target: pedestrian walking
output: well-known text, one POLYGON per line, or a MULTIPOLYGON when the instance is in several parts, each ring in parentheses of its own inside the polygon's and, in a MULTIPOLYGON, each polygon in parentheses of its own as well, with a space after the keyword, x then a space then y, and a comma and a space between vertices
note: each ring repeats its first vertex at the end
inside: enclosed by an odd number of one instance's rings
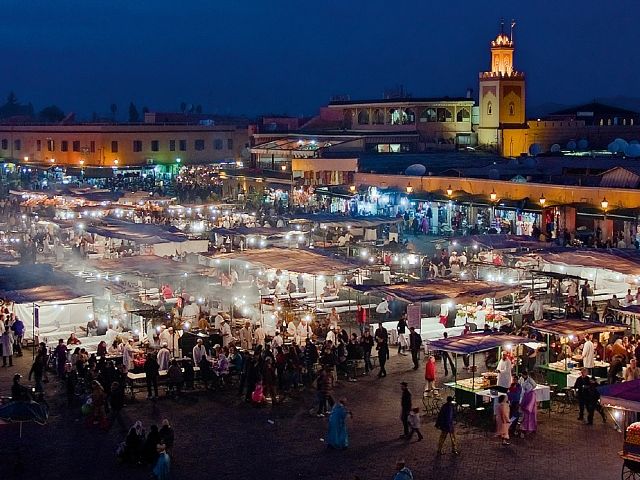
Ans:
MULTIPOLYGON (((449 366, 450 366, 452 374, 455 376, 457 372, 457 369, 448 351, 441 351, 442 358, 445 376, 449 376, 449 366)), ((443 332, 443 338, 445 339, 449 338, 447 332, 443 332)))
POLYGON ((436 362, 434 356, 430 356, 425 366, 425 379, 424 396, 429 396, 433 389, 434 395, 438 395, 438 391, 435 386, 436 378, 436 362))
POLYGON ((419 368, 419 355, 422 344, 422 339, 420 335, 416 332, 413 326, 409 328, 410 332, 409 337, 409 347, 411 354, 413 365, 413 369, 416 370, 419 368))
POLYGON ((412 408, 412 397, 411 393, 408 388, 408 384, 405 382, 401 382, 401 416, 400 416, 403 426, 403 434, 399 436, 402 438, 408 438, 410 430, 409 425, 408 418, 412 408))
POLYGON ((408 437, 409 441, 413 436, 414 433, 417 433, 418 441, 422 441, 423 437, 422 432, 421 434, 420 428, 421 422, 419 414, 419 407, 413 407, 409 415, 408 420, 410 428, 410 432, 408 437))
POLYGON ((392 480, 413 480, 413 475, 410 469, 406 465, 405 460, 399 460, 396 464, 396 472, 392 480))
POLYGON ((455 408, 454 399, 452 396, 448 396, 445 403, 440 410, 435 425, 435 427, 441 431, 438 447, 437 454, 442 456, 444 444, 448 436, 450 437, 452 446, 452 453, 459 454, 455 433, 455 408))

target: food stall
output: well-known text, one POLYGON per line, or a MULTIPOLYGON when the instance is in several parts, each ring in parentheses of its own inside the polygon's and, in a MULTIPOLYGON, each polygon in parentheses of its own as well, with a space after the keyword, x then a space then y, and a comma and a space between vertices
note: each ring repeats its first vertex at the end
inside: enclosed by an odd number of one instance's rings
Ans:
MULTIPOLYGON (((538 322, 532 325, 532 328, 546 335, 547 339, 547 346, 544 364, 538 365, 539 369, 545 370, 548 383, 556 385, 561 388, 573 385, 580 374, 580 357, 565 355, 561 361, 550 362, 550 347, 552 334, 560 337, 560 343, 563 345, 580 335, 606 333, 625 332, 626 326, 610 325, 577 319, 563 319, 561 320, 547 320, 538 322)), ((594 370, 594 376, 606 376, 606 372, 609 367, 607 362, 597 361, 594 370)))
MULTIPOLYGON (((417 282, 388 285, 355 285, 349 287, 361 292, 374 293, 379 296, 393 298, 409 303, 421 305, 421 317, 419 325, 414 325, 425 341, 442 337, 444 332, 451 336, 461 335, 465 325, 469 324, 472 330, 483 330, 486 325, 489 329, 498 328, 510 322, 509 314, 497 308, 501 299, 506 299, 508 304, 514 300, 513 294, 518 291, 518 286, 494 282, 487 282, 472 280, 460 280, 437 278, 417 282)), ((387 328, 395 328, 395 323, 388 322, 387 328)))
MULTIPOLYGON (((456 374, 453 382, 445 383, 445 386, 452 388, 455 393, 456 403, 461 404, 475 405, 488 401, 496 395, 492 390, 496 386, 497 376, 494 372, 487 372, 477 376, 476 354, 502 348, 511 351, 513 346, 530 341, 525 337, 493 333, 478 333, 461 336, 429 341, 428 346, 429 350, 445 351, 457 355, 471 355, 471 370, 472 377, 464 379, 458 379, 456 374)), ((539 384, 540 394, 536 390, 536 395, 540 397, 540 401, 549 401, 548 388, 539 384)))

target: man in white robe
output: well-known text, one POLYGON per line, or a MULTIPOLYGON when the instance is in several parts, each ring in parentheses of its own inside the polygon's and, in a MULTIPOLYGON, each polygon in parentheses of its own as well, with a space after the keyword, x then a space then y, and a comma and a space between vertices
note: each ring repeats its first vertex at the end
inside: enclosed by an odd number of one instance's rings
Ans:
POLYGON ((508 357, 506 352, 502 352, 502 358, 499 362, 496 371, 498 374, 497 385, 506 389, 510 388, 512 377, 512 364, 508 357))
POLYGON ((207 353, 202 339, 198 339, 196 344, 193 348, 192 352, 194 363, 194 365, 198 366, 203 357, 206 357, 207 353))

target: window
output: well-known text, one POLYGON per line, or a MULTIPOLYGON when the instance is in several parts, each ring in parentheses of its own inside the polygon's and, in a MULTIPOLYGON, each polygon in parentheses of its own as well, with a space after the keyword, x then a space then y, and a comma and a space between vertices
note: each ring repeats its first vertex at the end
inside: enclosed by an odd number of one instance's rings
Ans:
POLYGON ((403 120, 403 124, 414 124, 415 122, 415 113, 413 109, 409 108, 409 109, 404 110, 402 120, 403 120))
POLYGON ((14 149, 17 150, 21 150, 21 141, 20 139, 16 139, 15 141, 14 139, 14 149))
POLYGON ((222 150, 223 146, 223 141, 220 139, 215 139, 214 142, 214 149, 217 150, 222 150))
POLYGON ((152 140, 151 143, 151 150, 155 152, 159 151, 159 141, 157 140, 152 140))
POLYGON ((205 148, 205 141, 202 139, 196 139, 194 142, 194 149, 197 151, 203 151, 205 148))
POLYGON ((141 152, 142 150, 142 141, 140 140, 133 140, 133 151, 136 152, 141 152))
POLYGON ((470 119, 470 113, 468 109, 466 108, 460 108, 457 112, 456 117, 456 121, 458 122, 462 122, 469 121, 470 119))
POLYGON ((432 108, 428 108, 424 110, 423 111, 420 117, 420 122, 424 123, 425 122, 435 122, 437 118, 436 110, 432 108))
POLYGON ((487 104, 487 115, 492 115, 492 104, 493 103, 489 102, 487 104))
POLYGON ((176 149, 176 141, 174 140, 169 140, 169 150, 171 151, 175 151, 176 149))
POLYGON ((233 140, 232 138, 228 138, 227 141, 227 149, 229 150, 233 150, 234 144, 233 145, 233 140))
POLYGON ((40 150, 41 152, 42 146, 41 140, 37 140, 36 143, 36 149, 39 153, 40 150))
POLYGON ((515 114, 515 107, 513 102, 509 103, 509 114, 510 116, 514 116, 515 114))
POLYGON ((95 153, 96 149, 95 148, 95 141, 91 141, 90 144, 90 151, 91 153, 95 153))
POLYGON ((437 111, 437 121, 440 122, 452 122, 453 118, 451 110, 447 108, 437 108, 436 113, 437 111))
POLYGON ((80 152, 80 141, 73 141, 72 144, 72 148, 73 152, 80 152))
POLYGON ((361 125, 365 125, 369 124, 369 114, 368 110, 363 110, 358 113, 358 124, 361 125))
POLYGON ((7 150, 8 148, 8 140, 6 139, 2 139, 1 146, 2 150, 7 150))
POLYGON ((118 149, 119 145, 118 146, 118 141, 111 141, 111 152, 114 153, 118 153, 118 149))
POLYGON ((52 139, 47 139, 47 150, 50 152, 54 152, 55 150, 55 141, 52 139))
POLYGON ((67 152, 68 150, 68 141, 63 140, 62 142, 61 140, 61 147, 60 147, 62 152, 67 152))
POLYGON ((384 110, 379 109, 375 109, 373 112, 373 124, 376 125, 383 125, 385 120, 384 110))
POLYGON ((185 140, 180 140, 179 143, 179 150, 182 151, 186 151, 187 149, 187 141, 185 140))

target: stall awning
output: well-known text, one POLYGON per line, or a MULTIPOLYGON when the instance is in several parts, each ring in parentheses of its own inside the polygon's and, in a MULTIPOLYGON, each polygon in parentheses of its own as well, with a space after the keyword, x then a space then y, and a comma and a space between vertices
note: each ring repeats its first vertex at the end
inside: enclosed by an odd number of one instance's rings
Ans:
POLYGON ((567 266, 579 266, 591 268, 598 268, 605 269, 625 275, 629 275, 640 276, 640 255, 635 250, 611 249, 605 251, 592 249, 579 250, 573 249, 564 249, 556 251, 544 252, 536 254, 539 258, 548 263, 567 266))
POLYGON ((634 380, 625 382, 606 385, 598 387, 601 396, 600 400, 602 405, 616 407, 636 412, 640 412, 640 380, 634 380))
POLYGON ((403 218, 395 218, 379 216, 367 216, 349 217, 327 214, 297 214, 294 216, 286 217, 290 223, 315 223, 331 227, 350 227, 359 228, 374 227, 385 224, 395 224, 403 221, 403 218))
POLYGON ((574 334, 598 333, 601 332, 618 332, 627 330, 625 326, 613 325, 586 321, 578 319, 562 319, 560 320, 546 320, 537 322, 532 325, 532 328, 544 333, 547 333, 566 336, 574 334))
MULTIPOLYGON (((455 247, 459 245, 465 247, 471 247, 478 246, 491 249, 499 250, 503 250, 520 248, 539 249, 546 248, 548 244, 537 240, 529 236, 523 236, 496 234, 489 234, 485 235, 476 235, 447 238, 451 246, 455 247)), ((434 242, 442 242, 442 240, 438 240, 434 242)))
POLYGON ((90 225, 86 227, 86 232, 108 238, 115 238, 125 240, 139 244, 151 245, 160 243, 175 242, 185 242, 189 238, 174 227, 166 227, 150 224, 141 224, 123 221, 118 219, 108 218, 102 224, 90 225))
POLYGON ((377 286, 365 285, 352 286, 354 289, 365 292, 376 292, 410 302, 431 302, 449 299, 461 304, 481 301, 487 298, 500 298, 518 291, 519 287, 515 285, 509 285, 498 283, 469 280, 470 281, 457 281, 446 279, 433 279, 410 283, 377 286))
POLYGON ((360 267, 356 265, 345 261, 337 257, 332 257, 313 252, 309 250, 296 249, 266 248, 268 249, 250 250, 216 256, 216 258, 226 262, 228 260, 246 262, 254 265, 277 270, 285 270, 291 272, 315 275, 331 275, 354 271, 360 267))
POLYGON ((140 256, 125 257, 113 259, 87 260, 85 269, 92 269, 111 274, 130 274, 144 276, 153 276, 166 277, 170 276, 206 273, 209 269, 199 265, 195 265, 174 261, 160 257, 151 255, 142 255, 140 256))
POLYGON ((471 354, 486 351, 498 347, 511 346, 528 342, 528 338, 519 336, 491 333, 481 333, 477 334, 465 335, 436 340, 429 341, 429 348, 432 350, 441 350, 458 354, 471 354))
POLYGON ((59 301, 65 301, 93 294, 93 290, 79 282, 77 278, 66 273, 54 270, 50 265, 42 264, 23 265, 8 267, 0 269, 0 298, 18 303, 25 303, 59 301))

